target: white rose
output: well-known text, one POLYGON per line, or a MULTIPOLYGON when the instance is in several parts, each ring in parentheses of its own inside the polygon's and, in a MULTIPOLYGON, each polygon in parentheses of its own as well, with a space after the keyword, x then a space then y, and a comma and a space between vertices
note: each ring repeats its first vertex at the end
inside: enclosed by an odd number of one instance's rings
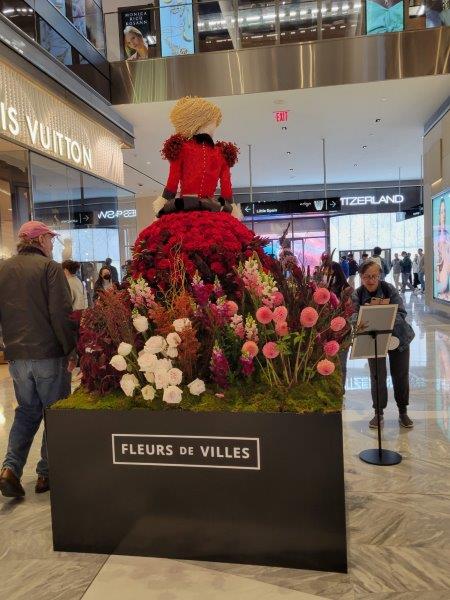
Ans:
POLYGON ((126 395, 130 397, 133 396, 134 391, 136 387, 139 387, 139 383, 136 377, 132 374, 127 374, 122 377, 120 382, 120 386, 126 395))
POLYGON ((181 342, 182 341, 180 336, 176 332, 172 332, 167 335, 166 340, 169 347, 174 347, 176 348, 181 342))
POLYGON ((181 319, 177 319, 173 322, 173 326, 176 332, 181 332, 186 328, 190 327, 191 325, 191 321, 187 318, 179 318, 181 319))
POLYGON ((92 348, 88 347, 85 348, 85 353, 93 353, 93 352, 92 348))
POLYGON ((144 316, 140 315, 140 316, 134 318, 133 320, 133 324, 135 328, 138 332, 142 333, 148 330, 149 324, 148 319, 144 316))
POLYGON ((182 390, 178 387, 173 385, 169 385, 164 391, 163 396, 163 401, 169 404, 179 404, 182 399, 182 390))
POLYGON ((149 400, 150 401, 154 399, 156 393, 154 388, 150 385, 145 385, 141 390, 142 395, 145 400, 149 400))
POLYGON ((168 347, 168 348, 165 352, 166 356, 170 357, 171 358, 176 358, 178 355, 178 351, 176 347, 168 347))
POLYGON ((172 368, 167 372, 168 378, 170 385, 174 385, 176 386, 182 383, 183 374, 181 370, 177 368, 172 368))
POLYGON ((166 388, 169 384, 169 380, 168 375, 166 371, 159 371, 155 372, 155 385, 156 389, 162 389, 166 388))
POLYGON ((146 351, 152 354, 157 354, 164 351, 167 345, 165 339, 161 336, 151 336, 146 342, 144 347, 146 351))
POLYGON ((161 358, 163 359, 157 359, 153 368, 153 370, 155 373, 158 371, 166 372, 172 368, 172 362, 170 359, 166 358, 161 358))
POLYGON ((145 352, 139 356, 137 361, 141 371, 146 372, 144 371, 149 371, 153 370, 158 361, 158 360, 155 354, 152 354, 145 352))
POLYGON ((155 376, 153 372, 149 371, 148 371, 144 373, 144 376, 147 382, 150 383, 154 383, 155 381, 155 376))
POLYGON ((125 371, 127 368, 127 364, 126 360, 124 356, 118 355, 116 355, 111 358, 110 363, 116 370, 121 371, 125 371))
POLYGON ((189 384, 188 385, 189 392, 193 395, 197 396, 203 393, 206 389, 205 384, 203 380, 197 378, 189 384))
POLYGON ((133 346, 132 345, 128 343, 122 342, 119 346, 117 351, 119 355, 124 356, 125 356, 129 355, 133 348, 133 346))

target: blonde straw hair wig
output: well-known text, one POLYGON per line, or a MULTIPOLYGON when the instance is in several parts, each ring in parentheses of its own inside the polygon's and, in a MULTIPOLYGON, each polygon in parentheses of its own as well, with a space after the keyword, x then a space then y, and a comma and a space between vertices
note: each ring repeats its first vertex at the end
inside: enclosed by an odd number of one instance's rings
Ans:
POLYGON ((215 122, 219 126, 222 119, 222 114, 220 108, 216 105, 202 98, 186 96, 178 101, 170 113, 170 119, 177 133, 182 135, 188 138, 192 138, 199 129, 211 122, 215 122))

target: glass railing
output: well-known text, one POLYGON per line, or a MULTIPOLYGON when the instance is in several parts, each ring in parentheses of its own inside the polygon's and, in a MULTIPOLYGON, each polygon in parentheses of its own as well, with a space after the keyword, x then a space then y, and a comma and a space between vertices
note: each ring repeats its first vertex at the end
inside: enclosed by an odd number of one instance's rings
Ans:
POLYGON ((207 1, 161 0, 159 7, 150 6, 104 14, 108 61, 132 60, 281 44, 393 32, 450 25, 449 0, 433 3, 423 0, 276 0, 265 2, 234 0, 207 1))

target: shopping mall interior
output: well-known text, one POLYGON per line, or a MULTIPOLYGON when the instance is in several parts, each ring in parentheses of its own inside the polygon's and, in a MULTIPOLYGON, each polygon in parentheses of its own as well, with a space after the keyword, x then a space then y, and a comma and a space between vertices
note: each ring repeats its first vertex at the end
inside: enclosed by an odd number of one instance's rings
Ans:
MULTIPOLYGON (((348 354, 333 352, 344 389, 335 435, 324 422, 316 434, 293 424, 314 411, 304 407, 280 434, 266 424, 259 433, 249 418, 286 416, 257 414, 263 409, 228 408, 228 415, 209 407, 210 415, 170 405, 170 411, 117 410, 109 410, 50 410, 43 400, 21 479, 25 497, 6 497, 0 477, 0 600, 278 600, 448 600, 450 596, 450 62, 450 9, 446 0, 283 0, 251 1, 169 0, 139 4, 134 0, 0 0, 0 456, 11 456, 10 430, 23 407, 23 395, 14 373, 22 359, 47 360, 38 353, 16 357, 8 347, 11 330, 28 339, 21 320, 39 291, 30 287, 25 301, 17 291, 17 327, 6 322, 1 286, 27 222, 38 221, 54 233, 53 261, 76 263, 86 312, 92 320, 104 294, 126 294, 129 323, 143 314, 133 295, 139 274, 159 299, 174 293, 173 272, 167 266, 152 289, 157 265, 172 260, 161 241, 154 263, 145 263, 144 241, 151 249, 149 224, 167 222, 169 238, 179 216, 206 218, 180 209, 190 198, 211 200, 207 194, 189 192, 185 181, 207 175, 205 138, 198 137, 203 157, 189 167, 180 166, 173 191, 169 171, 198 136, 213 136, 215 180, 221 217, 230 199, 255 244, 243 260, 260 244, 259 264, 265 273, 281 273, 287 290, 303 277, 314 290, 326 287, 336 299, 335 318, 353 291, 354 317, 343 312, 348 324, 348 354), (224 440, 257 440, 257 467, 188 468, 218 464, 122 462, 117 459, 117 435, 224 440), (365 307, 362 295, 387 297, 399 310, 378 329, 393 372, 377 372, 373 350, 363 352, 364 327, 356 319, 365 307), (221 112, 185 136, 171 115, 180 98, 204 98, 221 112), (49 493, 35 493, 36 465, 40 459, 45 417, 48 431, 49 493), (400 312, 408 340, 409 371, 400 385, 392 355, 402 350, 403 336, 394 337, 400 312), (368 464, 359 454, 380 444, 400 457, 399 464, 368 464), (376 377, 384 378, 389 402, 377 411, 376 377), (328 268, 346 281, 338 291, 321 274, 328 268), (112 292, 100 277, 107 263, 116 273, 112 292), (221 139, 238 146, 236 165, 227 158, 221 139), (402 419, 400 395, 409 384, 408 421, 402 419), (103 412, 111 425, 95 425, 92 415, 103 412), (365 285, 371 278, 384 278, 375 292, 365 285), (341 528, 327 527, 328 513, 335 514, 341 528), (232 199, 225 191, 231 166, 232 199), (62 414, 61 429, 54 429, 55 413, 62 414), (161 198, 172 214, 159 212, 161 198), (366 275, 380 263, 381 275, 366 275), (349 272, 349 253, 358 265, 349 272)), ((72 391, 88 388, 109 399, 109 358, 103 349, 107 321, 97 320, 95 342, 78 316, 78 353, 73 354, 72 391), (87 366, 82 354, 92 354, 100 367, 87 366)), ((257 363, 261 369, 287 350, 290 339, 286 322, 285 338, 276 328, 278 353, 257 363)), ((210 289, 226 289, 218 246, 210 289)), ((306 349, 304 380, 313 389, 306 360, 326 338, 327 326, 306 349)), ((128 377, 143 377, 141 364, 134 370, 118 351, 128 377)), ((129 354, 141 357, 147 346, 147 333, 129 354)), ((279 381, 268 365, 267 398, 279 381)), ((300 349, 308 324, 290 333, 300 349)), ((251 370, 239 389, 260 384, 251 370)), ((230 374, 228 385, 235 385, 244 370, 230 374)), ((320 391, 327 396, 339 394, 331 384, 320 391)), ((241 262, 228 271, 243 275, 241 262)), ((185 237, 170 252, 181 252, 185 237)), ((50 328, 54 315, 45 308, 50 328)), ((114 325, 120 331, 124 312, 114 325)))

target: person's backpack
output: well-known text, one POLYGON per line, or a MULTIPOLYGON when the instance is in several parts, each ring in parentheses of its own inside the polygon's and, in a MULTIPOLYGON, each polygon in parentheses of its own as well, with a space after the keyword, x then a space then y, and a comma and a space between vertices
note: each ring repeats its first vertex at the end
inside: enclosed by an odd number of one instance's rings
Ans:
POLYGON ((391 267, 387 262, 386 260, 381 258, 381 267, 384 273, 384 275, 388 275, 390 271, 391 267))

